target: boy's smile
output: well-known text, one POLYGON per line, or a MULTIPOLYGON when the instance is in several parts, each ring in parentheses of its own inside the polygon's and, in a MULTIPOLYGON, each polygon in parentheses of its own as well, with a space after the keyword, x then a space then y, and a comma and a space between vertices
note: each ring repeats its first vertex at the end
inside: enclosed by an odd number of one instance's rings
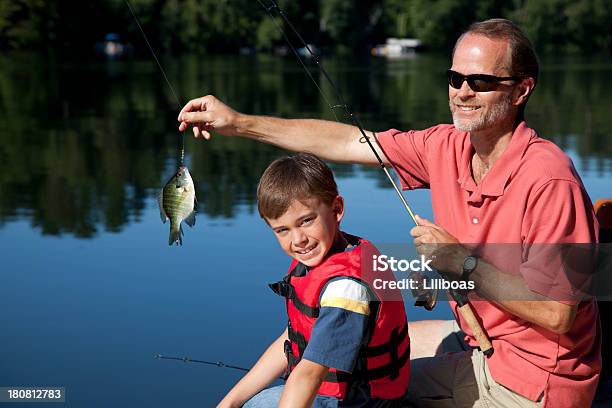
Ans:
POLYGON ((339 231, 339 223, 343 216, 344 208, 342 197, 337 196, 331 205, 327 205, 317 198, 313 198, 300 201, 294 200, 284 214, 275 219, 266 219, 274 232, 282 249, 290 256, 307 266, 316 266, 322 262, 337 239, 343 238, 339 231))

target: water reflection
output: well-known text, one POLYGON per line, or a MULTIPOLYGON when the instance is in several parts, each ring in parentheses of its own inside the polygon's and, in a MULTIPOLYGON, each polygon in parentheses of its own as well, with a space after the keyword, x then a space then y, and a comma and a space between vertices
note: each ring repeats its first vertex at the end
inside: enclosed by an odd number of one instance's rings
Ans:
MULTIPOLYGON (((0 58, 0 225, 15 219, 27 219, 44 234, 70 234, 88 239, 101 230, 118 231, 141 218, 147 200, 155 196, 160 185, 168 178, 180 139, 176 127, 177 106, 153 61, 68 61, 41 54, 14 54, 0 58)), ((612 106, 607 95, 612 88, 612 61, 553 57, 544 60, 542 76, 527 112, 530 123, 541 135, 552 139, 563 148, 578 154, 578 170, 596 173, 600 177, 612 179, 612 145, 605 141, 612 130, 612 106)), ((174 87, 184 100, 207 93, 214 93, 237 109, 247 112, 296 117, 335 118, 327 103, 294 60, 267 56, 247 57, 186 57, 161 59, 174 87)), ((398 61, 373 59, 361 61, 326 59, 324 64, 368 129, 421 128, 450 120, 444 73, 449 64, 446 56, 423 55, 416 58, 398 61)), ((198 210, 212 217, 233 217, 240 205, 254 206, 256 184, 259 176, 271 160, 283 152, 271 147, 240 139, 217 138, 211 143, 200 143, 187 136, 187 157, 200 198, 198 210)), ((376 179, 380 186, 389 186, 378 170, 343 166, 336 168, 340 176, 350 176, 359 172, 376 179)), ((330 86, 314 71, 329 102, 336 103, 330 86)))

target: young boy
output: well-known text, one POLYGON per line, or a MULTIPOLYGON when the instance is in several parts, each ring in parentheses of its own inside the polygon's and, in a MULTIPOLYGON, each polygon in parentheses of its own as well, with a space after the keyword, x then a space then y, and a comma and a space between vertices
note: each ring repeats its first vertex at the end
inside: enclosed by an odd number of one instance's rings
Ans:
MULTIPOLYGON (((262 175, 257 192, 259 214, 272 229, 282 249, 293 259, 289 272, 282 281, 269 286, 278 294, 285 297, 289 319, 287 329, 272 343, 245 377, 227 394, 218 407, 318 407, 390 407, 398 405, 408 386, 410 348, 404 305, 398 293, 389 301, 389 291, 382 292, 375 290, 371 268, 372 255, 377 253, 373 245, 366 240, 341 232, 339 226, 344 214, 344 199, 339 196, 332 172, 322 161, 309 153, 275 160, 262 175), (285 386, 264 389, 284 373, 288 375, 285 386)), ((376 272, 376 278, 393 279, 392 275, 376 272)))

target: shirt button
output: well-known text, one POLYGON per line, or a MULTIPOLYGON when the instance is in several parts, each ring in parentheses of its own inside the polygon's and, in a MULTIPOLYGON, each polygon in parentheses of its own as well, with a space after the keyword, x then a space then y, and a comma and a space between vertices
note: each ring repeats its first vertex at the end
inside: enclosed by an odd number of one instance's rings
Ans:
POLYGON ((478 220, 475 216, 472 220, 473 225, 474 224, 478 224, 479 221, 478 220))

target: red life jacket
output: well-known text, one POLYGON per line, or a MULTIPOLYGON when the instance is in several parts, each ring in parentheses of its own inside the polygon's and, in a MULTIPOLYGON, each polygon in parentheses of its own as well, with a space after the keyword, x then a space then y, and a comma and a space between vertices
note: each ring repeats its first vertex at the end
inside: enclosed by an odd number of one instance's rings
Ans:
POLYGON ((286 298, 287 310, 289 319, 288 328, 289 340, 285 342, 285 351, 288 361, 287 377, 303 356, 320 309, 319 300, 322 289, 329 280, 338 277, 349 277, 355 279, 368 286, 371 291, 380 301, 370 302, 371 328, 367 345, 360 350, 353 373, 343 372, 330 368, 318 391, 319 395, 331 396, 344 400, 351 382, 360 381, 368 383, 372 399, 397 399, 403 397, 408 387, 410 343, 404 305, 399 294, 394 292, 393 301, 389 301, 389 289, 381 291, 374 288, 374 278, 394 281, 393 273, 362 270, 362 266, 371 268, 373 255, 378 253, 377 249, 368 241, 345 233, 348 242, 357 246, 350 250, 333 254, 319 265, 310 269, 294 260, 291 265, 289 272, 282 281, 270 285, 273 291, 286 298))

